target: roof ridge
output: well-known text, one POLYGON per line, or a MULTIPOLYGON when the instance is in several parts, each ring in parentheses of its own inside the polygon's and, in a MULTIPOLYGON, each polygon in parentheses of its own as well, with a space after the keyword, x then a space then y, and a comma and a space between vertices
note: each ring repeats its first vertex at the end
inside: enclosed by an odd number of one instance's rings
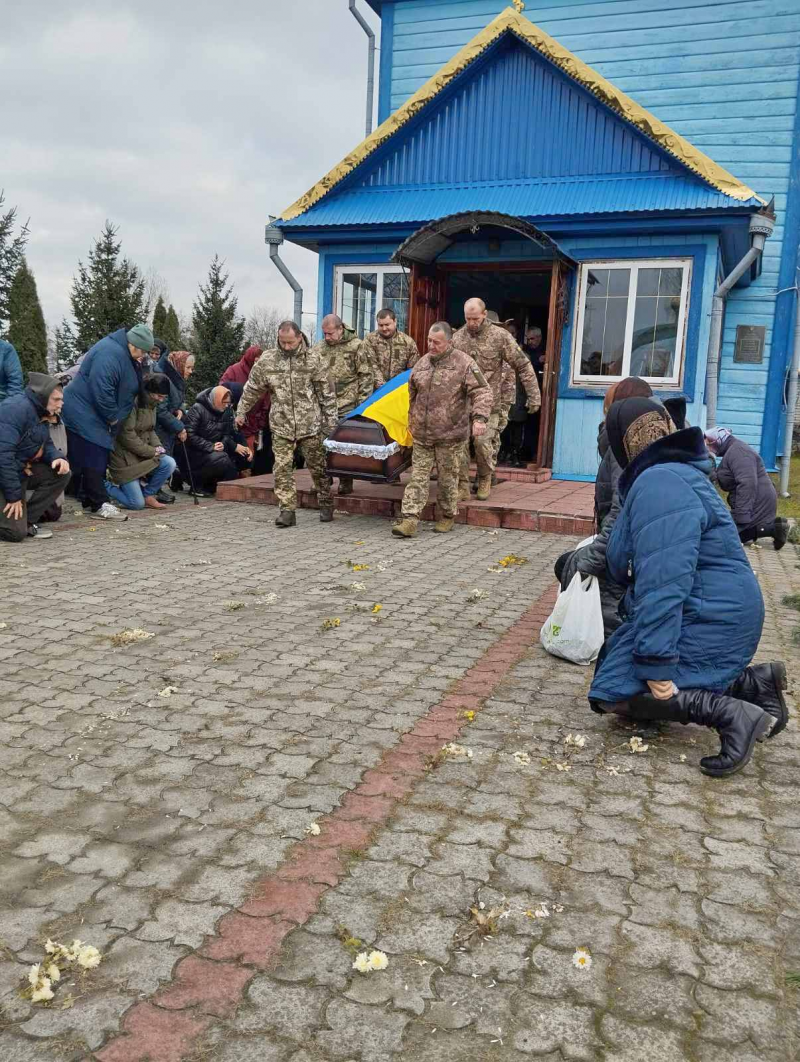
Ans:
POLYGON ((462 72, 505 33, 511 33, 532 47, 570 78, 582 86, 616 114, 710 186, 736 200, 743 201, 753 198, 766 202, 760 196, 687 140, 638 104, 609 81, 521 14, 507 7, 464 46, 401 106, 311 188, 282 213, 281 220, 290 220, 305 212, 348 176, 367 158, 418 114, 462 72))

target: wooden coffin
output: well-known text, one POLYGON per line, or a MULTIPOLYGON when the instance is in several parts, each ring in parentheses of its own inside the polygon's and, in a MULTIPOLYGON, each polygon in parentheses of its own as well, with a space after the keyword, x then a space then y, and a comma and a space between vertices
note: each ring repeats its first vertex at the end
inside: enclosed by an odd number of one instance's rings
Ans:
POLYGON ((385 428, 377 422, 360 416, 340 421, 330 438, 325 440, 328 472, 334 476, 342 475, 374 482, 394 483, 411 464, 412 452, 411 447, 402 447, 392 440, 385 428))

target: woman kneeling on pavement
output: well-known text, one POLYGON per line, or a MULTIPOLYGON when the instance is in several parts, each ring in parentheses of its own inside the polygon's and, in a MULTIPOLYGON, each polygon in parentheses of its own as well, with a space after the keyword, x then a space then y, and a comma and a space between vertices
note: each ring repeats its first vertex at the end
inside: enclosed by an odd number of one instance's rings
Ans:
POLYGON ((110 497, 124 509, 139 510, 145 508, 162 509, 167 507, 155 497, 161 488, 169 479, 176 467, 174 459, 166 453, 155 430, 158 405, 170 393, 169 381, 164 374, 155 374, 146 378, 143 384, 143 390, 117 436, 109 461, 105 488, 110 497))
POLYGON ((606 559, 610 577, 628 587, 622 609, 626 621, 603 646, 589 693, 590 704, 597 713, 614 712, 640 722, 662 720, 715 728, 722 742, 719 754, 700 759, 701 770, 710 776, 729 776, 749 762, 756 740, 779 733, 786 726, 787 710, 781 691, 786 688, 785 667, 780 663, 748 666, 759 644, 765 614, 761 591, 741 545, 734 522, 708 477, 712 464, 706 450, 702 431, 694 426, 677 432, 664 407, 652 399, 631 398, 612 404, 605 422, 610 446, 623 472, 618 483, 622 507, 608 541, 606 559))

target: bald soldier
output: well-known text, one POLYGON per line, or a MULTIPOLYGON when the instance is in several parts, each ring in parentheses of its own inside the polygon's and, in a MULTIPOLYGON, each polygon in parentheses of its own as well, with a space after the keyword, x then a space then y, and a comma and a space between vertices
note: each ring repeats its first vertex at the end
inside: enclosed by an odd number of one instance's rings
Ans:
MULTIPOLYGON (((453 345, 468 354, 477 362, 493 393, 493 406, 486 432, 474 440, 478 471, 477 500, 486 500, 490 494, 496 456, 495 444, 503 401, 503 365, 507 364, 515 370, 527 396, 527 408, 529 412, 537 412, 541 404, 540 390, 531 363, 507 330, 488 321, 484 302, 476 297, 467 301, 464 308, 465 325, 453 335, 453 345)), ((460 480, 462 498, 466 484, 466 497, 469 497, 468 478, 468 444, 464 448, 460 480)))
MULTIPOLYGON (((354 331, 347 329, 339 316, 330 313, 321 320, 323 339, 312 348, 312 353, 322 357, 327 365, 331 382, 335 390, 339 418, 350 412, 368 398, 373 391, 373 370, 363 343, 354 331)), ((338 494, 343 495, 353 493, 353 478, 340 476, 338 494)))

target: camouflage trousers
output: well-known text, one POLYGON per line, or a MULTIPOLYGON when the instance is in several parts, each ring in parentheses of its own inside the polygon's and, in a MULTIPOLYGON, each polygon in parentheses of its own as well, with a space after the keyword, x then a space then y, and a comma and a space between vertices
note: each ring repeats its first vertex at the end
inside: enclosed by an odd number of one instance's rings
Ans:
POLYGON ((297 506, 297 493, 294 475, 294 454, 296 446, 299 446, 312 477, 317 494, 319 507, 323 508, 332 507, 331 480, 327 472, 325 451, 319 435, 308 436, 297 440, 273 435, 272 444, 274 455, 274 490, 279 505, 282 510, 294 511, 297 506))
POLYGON ((499 415, 497 430, 493 452, 493 468, 496 469, 501 443, 501 436, 503 432, 508 425, 509 419, 510 406, 504 406, 499 415))
POLYGON ((413 447, 413 462, 411 478, 405 489, 402 502, 402 516, 419 518, 429 499, 430 475, 435 464, 438 468, 438 508, 441 517, 453 518, 457 514, 459 462, 463 449, 464 443, 437 444, 431 447, 425 446, 415 441, 413 447))
MULTIPOLYGON (((499 448, 499 435, 498 426, 500 417, 498 413, 492 413, 487 424, 484 434, 473 439, 478 475, 483 476, 491 476, 495 470, 497 455, 499 448)), ((463 446, 460 464, 459 477, 459 485, 469 487, 469 440, 463 446)))

